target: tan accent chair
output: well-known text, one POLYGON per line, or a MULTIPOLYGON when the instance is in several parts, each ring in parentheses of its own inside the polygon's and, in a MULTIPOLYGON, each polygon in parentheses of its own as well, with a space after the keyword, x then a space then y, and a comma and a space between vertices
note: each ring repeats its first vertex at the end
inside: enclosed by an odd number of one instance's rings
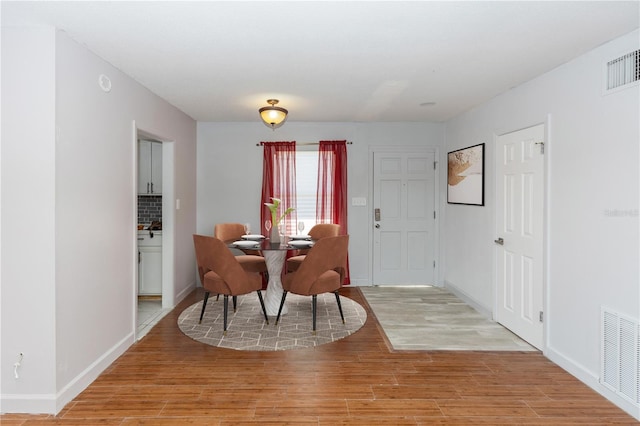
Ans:
MULTIPOLYGON (((340 225, 334 224, 317 224, 311 228, 308 234, 313 240, 319 240, 323 238, 337 236, 339 235, 340 225)), ((308 253, 309 249, 302 249, 297 252, 295 256, 288 258, 286 264, 286 270, 289 272, 296 271, 300 266, 306 254, 308 253)))
MULTIPOLYGON (((267 268, 264 258, 259 250, 246 250, 242 249, 243 255, 236 256, 238 261, 246 271, 252 272, 267 273, 267 268)), ((214 226, 214 237, 219 239, 226 243, 240 240, 245 233, 244 225, 239 223, 219 223, 214 226)))
POLYGON ((268 319, 261 291, 262 285, 262 280, 259 273, 245 270, 228 248, 224 242, 214 237, 198 235, 193 235, 197 263, 205 293, 200 319, 201 323, 210 292, 224 295, 224 333, 226 334, 227 327, 228 297, 233 296, 235 310, 237 296, 256 291, 263 310, 266 323, 268 324, 268 319))
POLYGON ((339 295, 339 290, 342 286, 345 277, 349 235, 322 238, 311 248, 298 269, 285 275, 283 281, 283 293, 276 321, 277 326, 288 292, 306 296, 312 296, 312 326, 313 334, 316 334, 316 315, 317 295, 328 292, 334 292, 343 323, 345 322, 339 295))

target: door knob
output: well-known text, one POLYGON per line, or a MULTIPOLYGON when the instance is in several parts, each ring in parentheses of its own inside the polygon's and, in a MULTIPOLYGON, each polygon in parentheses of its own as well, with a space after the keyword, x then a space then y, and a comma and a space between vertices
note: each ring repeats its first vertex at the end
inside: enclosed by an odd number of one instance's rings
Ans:
POLYGON ((500 245, 504 245, 504 239, 500 237, 501 238, 499 238, 493 241, 495 242, 495 243, 500 245))
POLYGON ((380 228, 380 224, 378 222, 376 225, 375 223, 375 228, 378 229, 380 228))

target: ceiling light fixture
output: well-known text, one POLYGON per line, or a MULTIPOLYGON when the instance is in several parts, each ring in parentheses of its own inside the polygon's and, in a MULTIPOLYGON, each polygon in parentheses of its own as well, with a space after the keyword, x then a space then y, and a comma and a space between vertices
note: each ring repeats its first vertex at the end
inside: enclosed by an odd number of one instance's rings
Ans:
POLYGON ((273 130, 283 125, 288 115, 288 111, 285 108, 274 106, 280 102, 276 99, 268 99, 267 102, 270 106, 263 107, 259 109, 259 113, 261 118, 265 124, 273 130))

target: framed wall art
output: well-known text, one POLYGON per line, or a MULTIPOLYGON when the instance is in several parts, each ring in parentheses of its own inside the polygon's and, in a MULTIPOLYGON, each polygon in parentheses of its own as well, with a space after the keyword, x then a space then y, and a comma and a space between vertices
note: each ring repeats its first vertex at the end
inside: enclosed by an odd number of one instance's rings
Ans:
POLYGON ((447 202, 451 204, 460 204, 484 206, 484 151, 485 143, 454 151, 448 153, 447 192, 447 202))

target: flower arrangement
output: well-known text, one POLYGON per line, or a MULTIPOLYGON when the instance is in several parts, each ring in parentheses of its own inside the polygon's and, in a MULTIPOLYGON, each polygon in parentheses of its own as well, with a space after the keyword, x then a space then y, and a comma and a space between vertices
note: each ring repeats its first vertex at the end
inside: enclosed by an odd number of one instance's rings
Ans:
POLYGON ((271 197, 272 203, 263 203, 268 207, 271 212, 272 219, 271 222, 274 229, 275 229, 285 216, 291 213, 294 209, 290 207, 285 210, 283 214, 279 217, 277 216, 279 207, 281 203, 281 200, 277 198, 271 197))

